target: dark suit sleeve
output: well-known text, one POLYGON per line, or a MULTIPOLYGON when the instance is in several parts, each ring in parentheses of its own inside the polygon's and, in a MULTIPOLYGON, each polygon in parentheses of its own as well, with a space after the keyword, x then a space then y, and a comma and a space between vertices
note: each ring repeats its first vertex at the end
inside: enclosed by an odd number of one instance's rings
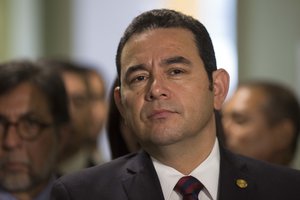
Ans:
POLYGON ((58 180, 54 183, 51 193, 51 200, 71 200, 69 193, 63 184, 64 183, 62 183, 58 180))

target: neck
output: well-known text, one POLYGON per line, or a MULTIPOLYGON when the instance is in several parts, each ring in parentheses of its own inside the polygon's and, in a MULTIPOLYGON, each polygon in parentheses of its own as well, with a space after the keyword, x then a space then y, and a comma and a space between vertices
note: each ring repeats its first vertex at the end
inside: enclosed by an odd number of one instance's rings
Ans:
POLYGON ((208 157, 212 150, 215 142, 216 136, 215 132, 209 131, 203 134, 199 134, 194 137, 188 138, 175 144, 164 146, 157 147, 146 149, 150 154, 152 156, 156 159, 162 163, 175 169, 183 174, 188 175, 208 157))

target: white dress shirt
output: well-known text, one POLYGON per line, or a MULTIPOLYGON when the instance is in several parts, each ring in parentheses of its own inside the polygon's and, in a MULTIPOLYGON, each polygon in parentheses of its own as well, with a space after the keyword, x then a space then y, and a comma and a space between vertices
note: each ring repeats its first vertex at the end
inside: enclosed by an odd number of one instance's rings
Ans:
MULTIPOLYGON (((196 168, 192 171, 189 175, 193 176, 199 180, 205 187, 200 191, 199 195, 199 199, 204 200, 216 200, 218 191, 218 185, 220 166, 220 159, 219 144, 216 138, 214 146, 211 152, 207 158, 196 168)), ((165 165, 161 163, 157 160, 152 157, 151 158, 159 178, 165 200, 179 200, 182 198, 173 190, 175 186, 179 179, 185 175, 173 168, 165 165)))

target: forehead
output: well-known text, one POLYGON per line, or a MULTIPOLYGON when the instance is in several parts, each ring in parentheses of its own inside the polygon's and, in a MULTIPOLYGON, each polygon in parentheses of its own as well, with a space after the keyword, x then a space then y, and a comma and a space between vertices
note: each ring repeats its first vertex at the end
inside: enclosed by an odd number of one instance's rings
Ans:
POLYGON ((97 72, 91 72, 87 75, 89 75, 89 83, 91 87, 92 91, 93 89, 96 90, 102 90, 104 86, 104 81, 101 76, 95 73, 97 72))
POLYGON ((86 85, 83 76, 77 73, 73 72, 63 72, 63 77, 66 88, 69 93, 77 92, 79 90, 86 90, 86 85))
POLYGON ((30 111, 43 112, 49 112, 49 107, 47 99, 44 93, 36 87, 31 84, 26 82, 19 85, 8 92, 0 96, 0 112, 3 113, 22 113, 30 111))
POLYGON ((146 59, 150 57, 162 57, 169 56, 169 54, 176 54, 180 55, 185 54, 194 54, 198 56, 198 52, 195 41, 193 33, 187 29, 181 28, 157 28, 153 29, 147 30, 141 33, 135 34, 128 40, 123 49, 121 57, 121 66, 123 67, 128 65, 128 61, 132 62, 132 59, 146 59))
POLYGON ((228 103, 232 105, 230 106, 236 110, 260 110, 261 106, 263 106, 266 100, 266 96, 261 89, 248 87, 240 87, 233 96, 231 100, 228 103))

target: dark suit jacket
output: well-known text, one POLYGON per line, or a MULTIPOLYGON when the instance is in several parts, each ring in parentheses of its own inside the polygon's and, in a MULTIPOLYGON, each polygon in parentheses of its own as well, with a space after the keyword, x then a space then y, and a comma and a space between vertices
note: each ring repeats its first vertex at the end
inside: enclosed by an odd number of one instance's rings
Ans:
MULTIPOLYGON (((146 152, 142 151, 138 153, 125 156, 103 165, 90 168, 74 174, 65 176, 56 181, 52 193, 53 199, 58 200, 164 200, 159 180, 149 155, 146 152)), ((300 200, 300 171, 294 170, 265 163, 233 154, 220 147, 221 160, 220 163, 220 174, 218 198, 220 200, 300 200), (239 187, 236 181, 239 179, 245 180, 248 184, 244 187, 239 187)))

